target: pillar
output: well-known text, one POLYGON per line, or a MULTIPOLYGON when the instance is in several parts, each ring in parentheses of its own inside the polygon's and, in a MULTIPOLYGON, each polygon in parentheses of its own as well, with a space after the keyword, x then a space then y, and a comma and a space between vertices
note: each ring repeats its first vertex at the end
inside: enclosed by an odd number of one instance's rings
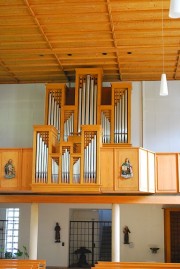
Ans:
POLYGON ((29 252, 29 259, 36 260, 37 260, 37 255, 38 237, 38 204, 34 203, 31 206, 31 210, 30 227, 30 235, 29 252))
POLYGON ((115 262, 120 262, 120 206, 117 204, 113 204, 112 207, 112 261, 115 262))

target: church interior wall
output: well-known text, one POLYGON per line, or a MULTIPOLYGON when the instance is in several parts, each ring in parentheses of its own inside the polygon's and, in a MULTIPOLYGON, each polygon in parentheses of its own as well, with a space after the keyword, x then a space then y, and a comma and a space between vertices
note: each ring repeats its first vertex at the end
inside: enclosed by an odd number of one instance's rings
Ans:
MULTIPOLYGON (((169 95, 166 97, 159 97, 159 82, 133 82, 132 99, 132 146, 141 146, 147 149, 158 152, 180 152, 180 141, 179 137, 180 131, 180 108, 179 110, 180 96, 179 89, 180 85, 180 81, 168 81, 169 95)), ((0 147, 32 147, 32 143, 33 125, 44 124, 45 84, 28 84, 26 85, 0 85, 0 147)), ((121 261, 164 261, 164 236, 163 211, 161 205, 121 205, 121 232, 124 225, 128 225, 131 231, 130 238, 132 242, 131 246, 125 246, 121 241, 121 261), (157 254, 152 254, 149 249, 152 244, 157 245, 160 249, 157 254)), ((39 226, 38 249, 38 258, 46 259, 48 265, 59 266, 68 266, 68 242, 70 213, 72 208, 97 208, 97 205, 47 204, 40 204, 39 209, 39 226), (60 222, 62 240, 65 244, 64 246, 54 243, 54 226, 56 221, 60 222)), ((14 205, 6 204, 0 204, 2 208, 13 206, 19 206, 21 211, 20 220, 20 245, 29 245, 30 204, 18 204, 14 205)), ((106 208, 110 209, 112 205, 99 205, 98 208, 106 208)))

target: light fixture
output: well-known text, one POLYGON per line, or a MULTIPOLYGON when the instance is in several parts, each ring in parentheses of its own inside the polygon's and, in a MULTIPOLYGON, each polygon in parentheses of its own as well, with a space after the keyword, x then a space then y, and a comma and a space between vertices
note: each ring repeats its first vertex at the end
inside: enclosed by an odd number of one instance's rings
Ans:
POLYGON ((167 96, 168 94, 168 89, 166 75, 164 72, 164 21, 163 6, 163 0, 162 1, 162 50, 163 66, 163 72, 161 76, 160 91, 160 95, 163 96, 167 96))
POLYGON ((156 252, 160 249, 157 247, 150 247, 150 249, 153 254, 158 253, 156 252))
POLYGON ((160 95, 163 96, 167 96, 168 94, 168 88, 167 83, 166 74, 163 73, 161 76, 160 91, 160 95))
POLYGON ((178 0, 171 0, 170 2, 169 17, 172 18, 180 18, 180 1, 178 0))

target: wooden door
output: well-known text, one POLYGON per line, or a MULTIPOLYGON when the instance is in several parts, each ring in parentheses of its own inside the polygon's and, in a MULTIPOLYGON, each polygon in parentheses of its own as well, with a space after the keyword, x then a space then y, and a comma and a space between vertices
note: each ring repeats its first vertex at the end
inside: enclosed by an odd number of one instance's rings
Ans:
POLYGON ((169 209, 165 209, 165 252, 165 256, 166 262, 177 263, 179 263, 180 261, 180 208, 167 208, 169 209))

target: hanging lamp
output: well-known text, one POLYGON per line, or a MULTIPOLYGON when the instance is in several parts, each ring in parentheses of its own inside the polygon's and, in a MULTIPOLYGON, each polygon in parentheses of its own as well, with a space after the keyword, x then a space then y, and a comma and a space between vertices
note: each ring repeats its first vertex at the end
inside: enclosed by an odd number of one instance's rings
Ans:
POLYGON ((171 18, 180 18, 180 0, 172 0, 170 1, 169 16, 171 18))
POLYGON ((163 64, 162 62, 163 66, 163 72, 161 76, 160 91, 160 96, 167 96, 168 94, 168 90, 167 81, 166 74, 164 72, 164 20, 163 5, 163 0, 162 1, 162 52, 163 64))

